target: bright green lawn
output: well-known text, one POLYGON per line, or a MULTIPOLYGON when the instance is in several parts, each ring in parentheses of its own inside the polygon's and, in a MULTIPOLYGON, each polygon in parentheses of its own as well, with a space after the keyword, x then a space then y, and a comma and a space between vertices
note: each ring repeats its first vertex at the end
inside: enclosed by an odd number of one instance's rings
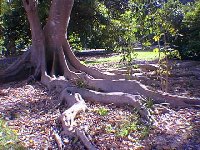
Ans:
MULTIPOLYGON (((116 55, 114 56, 108 57, 96 59, 88 60, 83 62, 83 63, 88 64, 99 64, 109 62, 119 62, 122 58, 122 56, 120 55, 116 55)), ((158 59, 159 55, 158 53, 152 52, 136 52, 137 53, 137 57, 136 60, 139 60, 150 61, 158 59)), ((161 57, 165 56, 163 55, 165 54, 161 53, 161 57)))

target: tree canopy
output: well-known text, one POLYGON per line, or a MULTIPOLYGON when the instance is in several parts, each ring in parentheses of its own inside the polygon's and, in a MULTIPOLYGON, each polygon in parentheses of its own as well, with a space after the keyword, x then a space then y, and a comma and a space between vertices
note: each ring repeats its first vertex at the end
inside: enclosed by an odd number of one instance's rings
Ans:
MULTIPOLYGON (((106 1, 102 0, 75 0, 75 4, 72 11, 68 33, 68 37, 72 47, 77 50, 95 48, 102 48, 119 51, 123 45, 127 45, 127 38, 132 40, 132 43, 142 42, 144 46, 149 46, 155 42, 153 38, 156 36, 160 36, 165 29, 167 29, 167 42, 178 47, 176 47, 184 58, 198 58, 199 54, 197 50, 198 48, 198 40, 193 39, 192 41, 186 42, 191 36, 196 37, 193 33, 197 33, 198 27, 194 27, 193 23, 198 21, 199 12, 197 11, 199 6, 199 1, 194 2, 188 1, 176 1, 170 0, 166 2, 162 1, 146 2, 134 0, 125 0, 121 1, 115 0, 106 1)), ((5 0, 2 6, 1 25, 3 38, 1 38, 1 47, 5 47, 9 54, 14 54, 18 51, 23 49, 30 44, 30 32, 28 22, 21 1, 15 0, 6 2, 5 0)), ((47 18, 50 1, 39 0, 38 4, 40 19, 43 25, 47 18)), ((161 35, 161 37, 161 43, 163 40, 161 35)))

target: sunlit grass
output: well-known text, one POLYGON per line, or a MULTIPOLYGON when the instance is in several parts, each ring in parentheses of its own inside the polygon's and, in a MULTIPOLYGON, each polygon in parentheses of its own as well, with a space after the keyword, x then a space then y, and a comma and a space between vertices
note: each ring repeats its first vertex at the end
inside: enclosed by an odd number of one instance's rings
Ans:
MULTIPOLYGON (((137 53, 137 57, 136 60, 140 60, 149 61, 157 60, 159 57, 159 53, 153 52, 135 52, 137 53)), ((164 56, 164 53, 161 53, 161 58, 165 57, 164 56)))
POLYGON ((110 62, 119 62, 121 59, 122 58, 121 55, 116 55, 114 56, 107 57, 103 58, 99 58, 90 60, 82 61, 86 64, 98 64, 110 62))
MULTIPOLYGON (((88 64, 100 64, 110 62, 120 62, 121 58, 122 60, 122 55, 117 55, 108 57, 103 58, 99 58, 98 60, 98 58, 90 60, 83 61, 83 63, 88 64)), ((137 54, 136 60, 146 61, 150 61, 157 60, 159 58, 159 54, 154 52, 136 52, 137 54)), ((164 57, 164 53, 161 53, 161 58, 164 57)))

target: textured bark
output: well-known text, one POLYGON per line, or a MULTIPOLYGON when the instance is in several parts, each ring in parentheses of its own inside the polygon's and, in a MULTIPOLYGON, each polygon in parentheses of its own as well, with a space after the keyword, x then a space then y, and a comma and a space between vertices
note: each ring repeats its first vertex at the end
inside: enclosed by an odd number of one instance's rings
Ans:
MULTIPOLYGON (((125 76, 123 72, 115 74, 116 72, 110 74, 106 74, 95 68, 91 68, 81 64, 72 51, 66 37, 66 30, 70 17, 71 10, 73 5, 73 0, 52 0, 52 4, 50 8, 48 20, 43 30, 39 19, 37 9, 37 5, 35 0, 23 0, 24 5, 30 25, 32 37, 32 45, 29 51, 22 56, 22 58, 3 72, 0 72, 0 81, 5 80, 6 75, 9 75, 6 77, 12 77, 21 73, 24 68, 23 64, 29 63, 30 66, 34 68, 34 72, 32 72, 34 76, 39 78, 43 84, 47 86, 51 90, 55 89, 55 90, 60 93, 60 100, 67 104, 67 110, 62 114, 60 118, 63 128, 63 134, 77 136, 88 149, 95 149, 83 131, 81 131, 73 126, 74 119, 78 113, 87 109, 84 99, 100 103, 112 103, 119 106, 130 105, 138 109, 139 112, 142 117, 149 121, 150 120, 148 111, 143 106, 140 100, 144 97, 152 98, 157 103, 170 103, 172 106, 185 107, 193 105, 200 105, 200 100, 170 95, 148 90, 146 86, 135 80, 124 80, 125 76)), ((158 67, 149 65, 147 66, 141 65, 142 70, 153 71, 158 67)), ((63 147, 58 136, 57 141, 60 149, 63 147)))
POLYGON ((31 55, 30 51, 27 51, 24 55, 18 58, 14 63, 9 66, 6 70, 0 71, 0 84, 4 83, 18 80, 22 80, 26 78, 32 74, 33 70, 32 64, 30 62, 30 53, 31 55))

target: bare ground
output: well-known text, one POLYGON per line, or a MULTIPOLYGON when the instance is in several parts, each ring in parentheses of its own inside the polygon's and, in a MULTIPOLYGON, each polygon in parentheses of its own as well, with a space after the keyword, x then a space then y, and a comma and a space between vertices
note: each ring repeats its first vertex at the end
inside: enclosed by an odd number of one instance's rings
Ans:
MULTIPOLYGON (((149 128, 139 121, 136 124, 136 128, 131 130, 127 136, 120 135, 123 128, 122 125, 137 121, 137 116, 132 108, 126 106, 119 108, 112 105, 102 105, 91 103, 87 103, 89 110, 86 112, 77 116, 77 126, 84 130, 91 141, 101 150, 108 149, 156 149, 185 149, 200 150, 200 108, 171 109, 168 105, 153 105, 150 110, 155 120, 156 120, 150 128, 149 128), (108 112, 104 115, 100 115, 99 111, 102 109, 108 112)), ((48 93, 48 90, 38 82, 33 82, 31 83, 27 80, 24 81, 8 83, 0 86, 0 113, 3 118, 8 121, 8 125, 18 133, 21 142, 27 149, 58 149, 54 137, 53 133, 61 133, 60 124, 57 120, 63 110, 63 109, 58 100, 56 93, 48 93)), ((200 76, 198 76, 200 66, 199 62, 195 62, 193 66, 181 68, 181 64, 188 64, 182 61, 175 63, 174 71, 176 76, 170 77, 170 93, 181 95, 200 97, 200 89, 199 84, 200 76), (183 76, 179 75, 185 72, 195 72, 195 76, 194 74, 183 76)), ((65 144, 67 145, 64 149, 85 149, 83 145, 78 139, 69 137, 62 137, 65 144)), ((108 63, 101 65, 96 65, 97 67, 108 71, 108 68, 112 68, 116 67, 116 63, 108 63)), ((155 89, 159 89, 159 87, 155 87, 149 84, 149 88, 155 89)))

